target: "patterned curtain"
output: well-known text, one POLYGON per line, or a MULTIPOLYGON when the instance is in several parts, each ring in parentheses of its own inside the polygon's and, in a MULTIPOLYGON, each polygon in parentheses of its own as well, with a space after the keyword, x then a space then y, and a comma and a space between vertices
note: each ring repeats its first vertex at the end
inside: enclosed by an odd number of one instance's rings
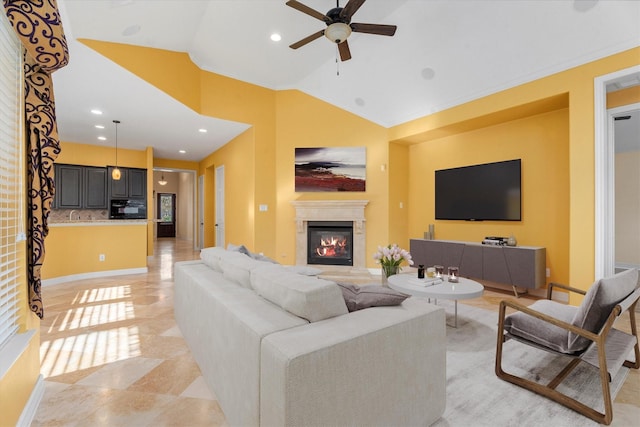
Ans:
POLYGON ((56 123, 55 106, 51 73, 67 65, 69 55, 56 0, 3 0, 5 12, 24 47, 26 137, 28 142, 27 217, 27 240, 29 303, 30 309, 42 318, 44 313, 41 295, 41 268, 45 255, 44 240, 48 232, 47 220, 51 209, 54 193, 53 163, 60 152, 60 147, 56 123))

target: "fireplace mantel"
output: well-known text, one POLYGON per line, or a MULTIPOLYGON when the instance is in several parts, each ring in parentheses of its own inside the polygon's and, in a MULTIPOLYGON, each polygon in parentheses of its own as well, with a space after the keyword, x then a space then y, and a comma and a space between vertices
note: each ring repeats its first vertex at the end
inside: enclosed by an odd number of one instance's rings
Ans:
POLYGON ((352 221, 354 230, 353 239, 353 268, 366 268, 365 255, 366 250, 365 239, 366 235, 365 224, 365 217, 364 208, 368 204, 368 200, 310 200, 308 201, 291 201, 296 211, 296 265, 307 265, 307 259, 306 249, 307 245, 307 223, 310 221, 352 221))

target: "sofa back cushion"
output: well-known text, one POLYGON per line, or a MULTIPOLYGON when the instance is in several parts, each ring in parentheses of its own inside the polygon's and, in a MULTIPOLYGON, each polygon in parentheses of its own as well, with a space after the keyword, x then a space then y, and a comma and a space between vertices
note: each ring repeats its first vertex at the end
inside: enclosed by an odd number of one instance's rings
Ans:
POLYGON ((219 264, 224 277, 235 282, 239 285, 252 290, 250 275, 252 270, 267 265, 273 265, 273 264, 261 261, 257 261, 243 253, 226 251, 219 259, 219 264))
POLYGON ((315 322, 348 313, 347 308, 340 289, 335 282, 313 277, 305 276, 289 272, 282 268, 274 265, 252 270, 251 279, 252 287, 259 295, 295 315, 311 322, 315 322))
POLYGON ((227 252, 224 248, 220 247, 209 247, 201 249, 200 257, 205 264, 215 271, 222 272, 222 270, 219 264, 220 262, 220 258, 223 254, 227 252))

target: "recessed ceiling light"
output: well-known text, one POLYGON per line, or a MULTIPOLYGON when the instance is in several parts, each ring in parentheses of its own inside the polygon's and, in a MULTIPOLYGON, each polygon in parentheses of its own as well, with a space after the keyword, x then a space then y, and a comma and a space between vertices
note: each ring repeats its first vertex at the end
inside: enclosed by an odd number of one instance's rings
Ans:
POLYGON ((421 74, 422 78, 426 80, 430 80, 434 78, 435 76, 435 71, 431 68, 427 68, 429 67, 422 69, 421 74))
POLYGON ((131 25, 123 30, 122 33, 123 36, 131 36, 136 34, 141 30, 141 26, 139 25, 131 25))
POLYGON ((364 99, 363 99, 359 97, 355 99, 355 101, 356 105, 361 106, 361 107, 365 105, 365 103, 364 99))
POLYGON ((95 125, 95 128, 99 129, 103 129, 106 128, 102 125, 95 125))
POLYGON ((107 138, 103 136, 99 136, 98 139, 98 140, 102 141, 106 141, 107 139, 107 138))
POLYGON ((197 130, 201 133, 207 133, 207 129, 201 128, 197 130))
POLYGON ((103 114, 101 110, 96 109, 92 109, 91 112, 93 114, 97 115, 101 115, 103 114))
POLYGON ((282 38, 280 34, 276 33, 272 33, 270 37, 272 41, 277 42, 281 41, 282 38))
POLYGON ((181 154, 185 154, 187 152, 184 150, 179 150, 180 155, 181 154))

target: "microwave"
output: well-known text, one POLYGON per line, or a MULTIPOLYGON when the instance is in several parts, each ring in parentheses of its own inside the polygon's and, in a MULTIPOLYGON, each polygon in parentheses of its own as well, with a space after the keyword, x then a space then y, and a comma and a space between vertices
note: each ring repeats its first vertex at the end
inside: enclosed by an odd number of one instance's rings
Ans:
POLYGON ((147 219, 146 210, 146 201, 142 199, 112 199, 110 202, 109 219, 147 219))

